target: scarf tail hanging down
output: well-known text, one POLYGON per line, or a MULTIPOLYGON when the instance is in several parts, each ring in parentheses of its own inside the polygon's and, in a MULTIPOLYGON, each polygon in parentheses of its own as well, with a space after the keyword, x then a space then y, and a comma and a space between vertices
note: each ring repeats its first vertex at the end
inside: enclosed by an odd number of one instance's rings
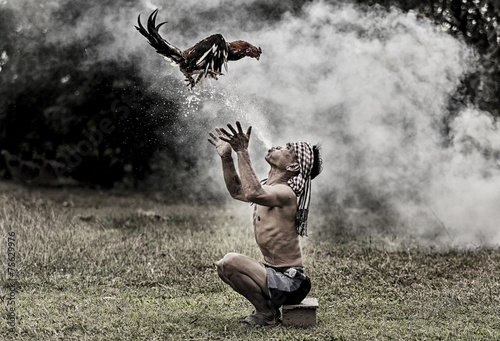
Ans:
POLYGON ((296 231, 298 235, 303 236, 307 236, 307 222, 309 211, 309 206, 311 198, 311 181, 310 177, 308 177, 303 191, 299 198, 298 203, 297 211, 295 219, 296 231))
POLYGON ((313 167, 314 157, 313 147, 310 143, 304 142, 294 142, 293 145, 300 168, 299 174, 288 180, 288 183, 298 197, 298 205, 295 219, 296 231, 299 236, 307 236, 307 222, 309 210, 309 206, 311 197, 311 177, 310 175, 313 167))

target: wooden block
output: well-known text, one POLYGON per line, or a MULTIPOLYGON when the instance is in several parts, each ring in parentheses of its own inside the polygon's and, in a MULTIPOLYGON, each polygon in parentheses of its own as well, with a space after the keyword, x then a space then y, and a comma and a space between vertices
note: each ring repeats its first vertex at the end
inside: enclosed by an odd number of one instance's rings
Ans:
POLYGON ((318 302, 316 298, 305 298, 300 304, 294 305, 284 305, 282 309, 282 319, 283 325, 311 326, 314 326, 316 323, 316 311, 318 307, 318 302))

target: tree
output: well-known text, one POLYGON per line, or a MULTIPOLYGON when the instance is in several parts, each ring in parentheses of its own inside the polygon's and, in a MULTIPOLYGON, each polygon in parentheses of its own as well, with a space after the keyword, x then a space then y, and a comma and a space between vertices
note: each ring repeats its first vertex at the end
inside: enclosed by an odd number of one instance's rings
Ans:
POLYGON ((147 90, 147 85, 139 76, 138 64, 133 55, 128 61, 102 60, 93 57, 97 48, 103 45, 112 43, 113 37, 106 29, 97 29, 66 42, 53 38, 66 24, 85 14, 88 4, 82 0, 82 6, 66 3, 49 16, 54 20, 47 26, 36 21, 27 23, 15 12, 0 7, 0 24, 7 34, 0 46, 0 55, 5 55, 1 70, 0 91, 0 145, 14 155, 19 155, 23 160, 44 159, 57 160, 69 166, 69 175, 85 183, 108 187, 126 178, 133 182, 145 178, 150 171, 149 160, 154 153, 168 145, 170 141, 162 139, 159 144, 156 134, 157 126, 167 126, 174 123, 177 112, 176 103, 163 99, 157 94, 147 90))
POLYGON ((420 1, 412 0, 408 1, 396 0, 357 0, 359 4, 370 5, 377 4, 389 9, 392 5, 406 12, 412 10, 432 20, 438 25, 445 28, 450 34, 463 40, 476 49, 479 56, 479 67, 465 77, 461 89, 457 89, 458 92, 462 100, 471 102, 483 110, 492 113, 495 117, 500 117, 500 2, 495 0, 426 0, 420 1))

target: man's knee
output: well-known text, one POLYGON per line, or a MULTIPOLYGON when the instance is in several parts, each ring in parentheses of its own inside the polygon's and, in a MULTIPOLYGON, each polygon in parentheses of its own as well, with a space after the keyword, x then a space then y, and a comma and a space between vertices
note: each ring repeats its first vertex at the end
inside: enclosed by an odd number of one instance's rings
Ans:
POLYGON ((217 270, 220 277, 222 275, 226 277, 231 273, 232 273, 237 266, 236 267, 237 260, 241 255, 237 253, 228 253, 220 260, 216 263, 217 270))

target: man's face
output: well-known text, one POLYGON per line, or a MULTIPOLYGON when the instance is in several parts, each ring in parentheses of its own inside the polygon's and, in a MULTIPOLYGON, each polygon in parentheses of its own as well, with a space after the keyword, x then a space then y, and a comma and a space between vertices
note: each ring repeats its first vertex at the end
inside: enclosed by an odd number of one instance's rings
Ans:
POLYGON ((292 164, 297 162, 297 160, 294 147, 291 143, 287 143, 285 147, 277 146, 279 147, 273 147, 269 149, 265 159, 269 164, 274 166, 280 169, 285 169, 292 164))

